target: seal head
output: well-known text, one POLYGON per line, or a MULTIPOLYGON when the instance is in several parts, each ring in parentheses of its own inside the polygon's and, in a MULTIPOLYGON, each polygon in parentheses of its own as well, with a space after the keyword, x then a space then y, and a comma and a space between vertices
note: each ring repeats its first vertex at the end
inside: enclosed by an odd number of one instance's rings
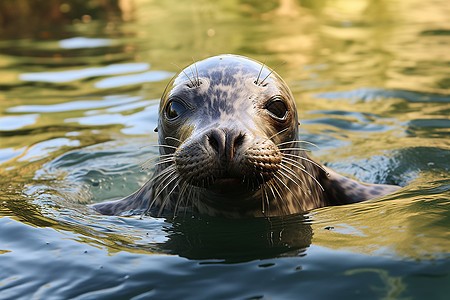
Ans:
POLYGON ((298 133, 297 112, 291 93, 282 79, 271 70, 254 61, 239 56, 221 56, 207 59, 183 71, 173 81, 163 95, 160 106, 160 117, 158 126, 159 140, 173 147, 161 147, 162 154, 173 154, 174 165, 181 184, 186 184, 205 189, 202 194, 213 200, 217 194, 224 195, 238 191, 239 193, 252 192, 264 181, 271 180, 280 169, 282 156, 277 144, 290 140, 295 140, 298 133))
POLYGON ((116 214, 145 208, 152 213, 159 214, 166 210, 176 214, 181 209, 207 215, 233 217, 278 216, 296 213, 318 207, 357 202, 367 199, 370 192, 358 182, 353 191, 360 189, 356 198, 342 188, 346 177, 329 177, 329 171, 309 158, 301 146, 303 142, 298 140, 298 117, 293 95, 281 77, 265 65, 245 57, 232 55, 222 55, 209 58, 187 67, 174 77, 165 89, 160 102, 158 128, 160 159, 155 170, 155 176, 137 192, 119 201, 94 205, 95 210, 105 214, 116 214))

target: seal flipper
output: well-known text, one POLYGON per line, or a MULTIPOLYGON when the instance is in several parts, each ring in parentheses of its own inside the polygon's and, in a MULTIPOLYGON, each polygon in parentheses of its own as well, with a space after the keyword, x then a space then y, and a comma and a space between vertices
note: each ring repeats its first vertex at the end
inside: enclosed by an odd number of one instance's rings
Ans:
POLYGON ((133 215, 141 213, 147 208, 150 202, 152 192, 152 188, 149 184, 145 184, 142 188, 130 195, 119 200, 103 202, 90 205, 91 208, 96 212, 100 214, 107 215, 133 215))
POLYGON ((387 195, 396 191, 402 187, 393 185, 377 184, 368 184, 362 183, 339 174, 328 168, 324 167, 329 174, 328 176, 322 172, 321 178, 324 186, 324 190, 327 205, 337 205, 355 203, 387 195), (323 178, 324 176, 329 178, 323 178))

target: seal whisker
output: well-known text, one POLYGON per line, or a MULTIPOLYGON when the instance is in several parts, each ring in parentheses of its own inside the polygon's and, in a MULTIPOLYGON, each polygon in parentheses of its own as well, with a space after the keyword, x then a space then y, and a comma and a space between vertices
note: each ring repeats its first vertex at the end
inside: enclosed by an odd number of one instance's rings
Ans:
POLYGON ((185 218, 189 202, 194 202, 191 200, 194 196, 193 197, 193 193, 195 193, 195 187, 191 186, 187 183, 186 182, 186 186, 191 188, 189 190, 188 188, 188 193, 185 198, 186 201, 183 202, 185 202, 184 207, 183 218, 185 218))
MULTIPOLYGON (((299 168, 302 172, 306 174, 311 178, 318 184, 322 191, 324 191, 324 188, 323 187, 317 179, 305 169, 299 168)), ((295 166, 295 165, 291 163, 286 161, 286 163, 287 163, 291 165, 295 166)))
POLYGON ((169 185, 175 180, 179 177, 177 176, 176 175, 176 170, 173 170, 173 171, 166 175, 164 179, 162 179, 154 191, 158 193, 154 196, 148 207, 143 214, 144 215, 146 215, 151 209, 151 208, 156 202, 161 193, 166 189, 168 185, 169 185), (163 188, 160 189, 161 185, 168 179, 170 180, 165 184, 163 188), (172 179, 169 178, 172 177, 172 179))
MULTIPOLYGON (((301 184, 306 185, 304 181, 299 176, 299 175, 288 167, 282 162, 280 165, 281 168, 296 178, 301 184)), ((290 162, 286 162, 284 163, 288 163, 290 162)), ((303 170, 302 168, 301 170, 303 170)))
POLYGON ((166 172, 166 173, 163 179, 161 176, 155 189, 155 192, 156 194, 154 198, 156 199, 167 186, 167 184, 162 188, 160 187, 164 185, 167 179, 170 179, 168 183, 169 183, 172 181, 171 177, 176 177, 176 169, 174 166, 173 168, 170 172, 166 172))
MULTIPOLYGON (((278 180, 274 182, 276 182, 278 187, 281 189, 283 189, 281 188, 279 183, 283 184, 283 185, 294 197, 300 205, 301 207, 301 204, 297 197, 294 193, 292 193, 291 189, 285 184, 283 180, 274 174, 273 174, 275 179, 278 180)), ((289 206, 285 205, 282 206, 282 207, 285 213, 288 214, 289 214, 289 206)))
POLYGON ((301 206, 301 202, 302 203, 296 194, 292 192, 292 190, 288 187, 286 183, 284 183, 284 181, 275 174, 274 173, 274 177, 289 191, 294 197, 297 201, 300 206, 301 206))
POLYGON ((171 139, 169 140, 173 140, 180 143, 180 144, 184 142, 182 141, 181 140, 174 137, 169 136, 164 138, 166 140, 171 139))
MULTIPOLYGON (((280 170, 277 171, 286 178, 293 182, 306 196, 307 194, 303 188, 293 179, 287 174, 280 170)), ((295 178, 300 181, 300 183, 305 185, 305 184, 299 177, 298 179, 298 175, 292 172, 290 169, 283 166, 283 170, 284 170, 290 174, 295 178)), ((309 192, 309 187, 308 190, 309 192)))
POLYGON ((283 197, 280 192, 279 190, 281 189, 281 188, 277 181, 275 180, 273 180, 274 187, 276 192, 277 192, 278 195, 280 200, 284 199, 283 198, 283 197), (276 187, 275 185, 276 183, 276 187), (278 186, 278 190, 277 188, 278 186))
POLYGON ((268 182, 270 188, 274 198, 273 197, 273 201, 276 201, 277 197, 274 192, 274 189, 280 197, 281 200, 282 198, 282 197, 279 192, 276 188, 274 184, 274 181, 272 177, 268 182))
POLYGON ((277 199, 276 198, 275 193, 274 193, 271 181, 269 181, 271 180, 267 181, 267 185, 269 188, 273 196, 273 200, 277 199))
MULTIPOLYGON (((176 170, 174 166, 170 166, 156 175, 145 183, 138 191, 136 195, 136 198, 140 197, 148 185, 153 182, 159 182, 163 176, 168 174, 166 173, 175 172, 176 172, 176 170)), ((150 210, 151 204, 150 207, 145 210, 143 214, 141 214, 141 218, 150 210)))
POLYGON ((144 170, 149 169, 158 165, 164 164, 167 163, 174 162, 174 158, 172 156, 171 158, 167 158, 159 161, 153 164, 146 166, 141 166, 141 170, 144 170))
POLYGON ((151 179, 154 180, 155 186, 154 193, 156 193, 165 180, 176 173, 176 167, 173 165, 172 165, 162 171, 153 178, 151 179), (157 184, 159 185, 156 186, 156 183, 157 184))
POLYGON ((196 86, 195 85, 194 83, 184 70, 176 64, 175 63, 171 63, 174 65, 178 67, 184 74, 189 80, 191 82, 192 86, 196 86))
POLYGON ((288 127, 284 129, 279 131, 271 136, 269 137, 265 140, 263 141, 265 142, 269 140, 273 140, 271 139, 278 135, 290 129, 289 127, 288 127))
MULTIPOLYGON (((289 156, 301 159, 309 162, 316 166, 326 173, 327 176, 330 176, 329 172, 319 164, 312 160, 301 156, 289 153, 282 153, 283 156, 289 156)), ((290 159, 286 157, 283 157, 283 159, 285 159, 288 161, 294 162, 299 165, 303 167, 302 169, 305 167, 297 161, 290 159)))
POLYGON ((305 166, 299 162, 298 162, 294 160, 283 156, 282 159, 282 163, 284 159, 284 162, 290 162, 295 164, 295 167, 302 169, 305 169, 305 166))
POLYGON ((191 202, 191 214, 195 213, 194 212, 194 209, 197 205, 198 208, 198 204, 200 201, 200 190, 195 187, 193 187, 193 189, 192 198, 190 202, 191 202))
POLYGON ((263 64, 262 64, 257 77, 256 81, 253 82, 257 85, 259 85, 259 84, 258 82, 263 69, 264 69, 265 65, 265 61, 267 60, 264 60, 263 64))
MULTIPOLYGON (((270 179, 270 183, 273 187, 279 198, 277 198, 274 194, 274 198, 273 201, 277 204, 280 202, 278 201, 282 202, 283 198, 279 192, 278 190, 280 187, 275 177, 273 177, 270 179)), ((283 205, 282 207, 281 206, 282 210, 284 209, 283 205)))
POLYGON ((192 77, 194 78, 194 82, 195 82, 194 86, 196 87, 200 86, 198 84, 198 82, 195 77, 195 74, 193 70, 192 66, 193 65, 189 66, 191 73, 192 77))
POLYGON ((145 148, 151 147, 152 145, 151 143, 150 145, 146 145, 139 147, 138 148, 139 151, 145 148))
POLYGON ((158 155, 156 156, 146 160, 139 164, 142 165, 154 160, 167 157, 175 155, 172 153, 168 154, 158 155))
POLYGON ((191 214, 193 214, 196 206, 197 208, 200 201, 200 188, 194 187, 191 200, 191 205, 190 210, 191 208, 191 214))
MULTIPOLYGON (((270 202, 268 194, 266 188, 267 184, 266 183, 263 187, 263 191, 265 196, 265 202, 267 205, 267 214, 270 214, 270 202)), ((265 210, 264 213, 266 212, 265 210)))
POLYGON ((260 174, 262 180, 261 189, 261 201, 262 213, 265 217, 265 203, 264 199, 265 187, 264 189, 265 183, 264 178, 262 174, 260 174))
POLYGON ((262 188, 263 193, 264 191, 265 201, 265 202, 267 206, 267 214, 270 214, 270 198, 267 189, 268 186, 269 188, 269 183, 268 181, 264 181, 264 178, 262 174, 260 174, 262 178, 263 183, 262 188))
MULTIPOLYGON (((178 180, 175 184, 173 188, 169 191, 163 200, 160 205, 160 208, 158 212, 157 216, 160 217, 163 210, 166 205, 167 201, 176 188, 178 187, 180 181, 178 178, 178 180)), ((173 180, 172 180, 165 186, 167 187, 170 183, 171 182, 173 182, 173 180)), ((177 179, 178 176, 175 176, 174 179, 177 179)), ((163 191, 165 189, 164 187, 163 191)))
MULTIPOLYGON (((282 190, 282 187, 280 186, 278 178, 277 178, 274 173, 274 184, 279 188, 277 189, 282 190)), ((284 212, 284 213, 289 214, 289 207, 287 205, 281 205, 281 207, 284 212)), ((277 191, 277 192, 280 197, 281 202, 284 204, 283 199, 286 199, 277 191)), ((282 180, 281 182, 283 183, 282 180)))
POLYGON ((168 174, 165 174, 173 171, 174 173, 176 170, 175 166, 173 165, 170 166, 163 170, 152 178, 150 181, 153 181, 157 179, 158 178, 162 179, 160 178, 163 176, 168 174))
POLYGON ((153 161, 159 159, 158 163, 163 160, 167 162, 170 162, 165 160, 173 158, 174 154, 173 153, 171 154, 160 155, 147 160, 141 163, 140 162, 141 170, 144 170, 156 165, 157 164, 151 165, 154 163, 150 163, 153 161))
MULTIPOLYGON (((318 149, 319 149, 321 148, 313 143, 306 141, 298 140, 294 140, 292 141, 285 142, 277 144, 276 145, 277 147, 282 145, 294 143, 303 143, 311 145, 317 148, 318 149)), ((311 151, 310 149, 309 151, 311 151)))
MULTIPOLYGON (((154 194, 164 181, 171 176, 176 172, 175 167, 171 168, 168 168, 169 171, 165 170, 152 179, 151 181, 153 181, 157 178, 159 177, 159 180, 155 182, 160 184, 158 186, 153 192, 153 194, 154 194), (163 175, 167 175, 162 177, 165 177, 161 179, 162 174, 163 175)), ((141 219, 147 214, 155 203, 158 198, 159 192, 158 195, 153 197, 145 210, 141 215, 141 219)), ((160 193, 162 191, 161 189, 160 193)))
POLYGON ((183 141, 179 139, 172 137, 165 137, 165 139, 171 139, 176 141, 180 143, 181 144, 177 146, 177 150, 179 150, 178 147, 182 144, 184 143, 185 145, 190 141, 191 141, 196 144, 200 146, 199 149, 200 149, 204 152, 206 151, 204 145, 203 145, 199 142, 195 140, 190 137, 183 141))
POLYGON ((173 146, 169 145, 159 144, 160 145, 154 145, 156 146, 165 148, 163 147, 168 148, 169 148, 173 149, 178 150, 178 147, 173 146))
POLYGON ((174 146, 169 145, 159 144, 154 144, 152 145, 147 145, 140 148, 143 149, 141 148, 154 147, 165 147, 175 149, 177 150, 179 148, 174 146))
POLYGON ((176 217, 179 209, 179 204, 183 201, 182 197, 183 197, 188 185, 186 182, 184 182, 180 189, 177 200, 175 204, 174 213, 174 218, 176 217))
POLYGON ((195 67, 197 80, 197 85, 199 88, 200 84, 199 75, 197 67, 196 62, 192 56, 193 63, 195 67))
POLYGON ((289 151, 287 150, 291 151, 293 150, 296 151, 294 150, 301 151, 310 151, 309 149, 301 148, 294 147, 292 148, 279 148, 280 151, 289 151))
POLYGON ((286 62, 283 62, 279 64, 269 72, 269 74, 261 81, 259 85, 262 85, 264 82, 275 70, 276 69, 280 66, 284 64, 286 62))

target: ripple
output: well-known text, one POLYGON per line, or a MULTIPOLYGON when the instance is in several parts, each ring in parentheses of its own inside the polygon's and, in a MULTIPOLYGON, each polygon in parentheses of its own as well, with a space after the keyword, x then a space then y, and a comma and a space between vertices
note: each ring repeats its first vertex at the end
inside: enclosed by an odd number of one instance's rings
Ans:
POLYGON ((312 96, 317 98, 336 99, 350 99, 354 100, 358 99, 366 101, 371 101, 383 98, 399 98, 404 99, 410 102, 433 102, 450 103, 450 97, 446 95, 423 93, 405 90, 400 90, 392 89, 392 90, 380 88, 361 88, 353 90, 340 92, 331 92, 319 93, 312 96))
POLYGON ((12 148, 8 148, 0 149, 0 165, 17 157, 18 157, 23 154, 26 149, 26 147, 23 147, 19 149, 12 148))
POLYGON ((368 123, 364 124, 360 124, 353 121, 327 117, 329 118, 319 118, 308 120, 303 121, 304 124, 324 124, 332 126, 340 129, 352 131, 377 132, 383 132, 395 129, 397 127, 392 126, 368 123))
MULTIPOLYGON (((74 101, 56 104, 48 105, 24 105, 8 108, 7 112, 21 113, 30 112, 38 112, 45 113, 60 112, 82 110, 87 110, 97 108, 109 107, 124 104, 133 102, 142 98, 138 97, 131 97, 111 96, 107 96, 100 100, 92 100, 74 101)), ((32 114, 27 116, 33 116, 32 114)))
POLYGON ((77 140, 72 140, 65 138, 57 138, 41 142, 29 148, 25 153, 26 154, 17 160, 20 161, 35 161, 42 158, 50 156, 53 152, 65 146, 70 147, 75 147, 80 145, 80 142, 77 140))
POLYGON ((12 130, 16 130, 22 128, 26 126, 35 124, 37 119, 39 116, 39 114, 31 114, 27 115, 15 116, 10 116, 0 117, 0 125, 1 131, 12 130))
POLYGON ((149 71, 144 73, 131 75, 119 76, 108 78, 98 81, 95 85, 95 87, 104 89, 105 88, 111 88, 118 87, 135 84, 139 84, 149 82, 155 82, 164 80, 172 77, 175 73, 163 71, 149 71))
POLYGON ((416 120, 412 120, 409 122, 409 126, 413 128, 450 128, 450 120, 446 119, 414 119, 416 120))
MULTIPOLYGON (((107 125, 120 124, 126 126, 121 131, 122 133, 131 135, 136 134, 145 134, 152 133, 158 122, 158 108, 159 104, 154 104, 147 107, 143 110, 130 115, 123 115, 119 113, 110 113, 90 112, 89 114, 99 113, 98 114, 75 118, 70 118, 65 120, 66 123, 76 122, 81 125, 90 125, 94 126, 101 125, 107 125)), ((122 111, 118 107, 110 111, 115 112, 122 111)), ((141 107, 147 103, 139 105, 141 107)))
POLYGON ((48 82, 55 83, 68 82, 91 77, 108 75, 112 75, 136 72, 141 72, 149 69, 151 64, 145 63, 126 63, 124 64, 114 64, 103 67, 98 67, 88 68, 76 70, 72 70, 53 72, 47 72, 25 73, 19 75, 19 79, 25 81, 29 81, 48 82))

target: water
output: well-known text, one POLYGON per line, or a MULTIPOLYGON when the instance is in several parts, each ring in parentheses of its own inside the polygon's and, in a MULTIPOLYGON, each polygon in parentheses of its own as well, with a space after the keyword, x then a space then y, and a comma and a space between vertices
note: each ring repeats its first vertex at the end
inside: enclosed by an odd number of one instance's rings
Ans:
POLYGON ((240 1, 162 2, 121 0, 120 5, 58 3, 54 11, 48 8, 57 1, 34 7, 32 2, 23 1, 19 9, 8 10, 0 3, 0 227, 0 299, 146 299, 446 299, 450 291, 449 141, 450 123, 449 6, 446 1, 290 1, 270 2, 240 1), (314 157, 339 172, 366 182, 399 184, 405 188, 394 194, 359 204, 319 209, 283 218, 244 220, 229 220, 180 216, 176 219, 105 216, 92 215, 85 204, 129 195, 151 176, 151 170, 140 171, 141 163, 157 154, 155 149, 143 146, 155 143, 158 99, 171 75, 191 61, 222 53, 242 54, 263 61, 276 69, 292 89, 298 105, 302 138, 318 145, 320 149, 313 152, 314 157))

